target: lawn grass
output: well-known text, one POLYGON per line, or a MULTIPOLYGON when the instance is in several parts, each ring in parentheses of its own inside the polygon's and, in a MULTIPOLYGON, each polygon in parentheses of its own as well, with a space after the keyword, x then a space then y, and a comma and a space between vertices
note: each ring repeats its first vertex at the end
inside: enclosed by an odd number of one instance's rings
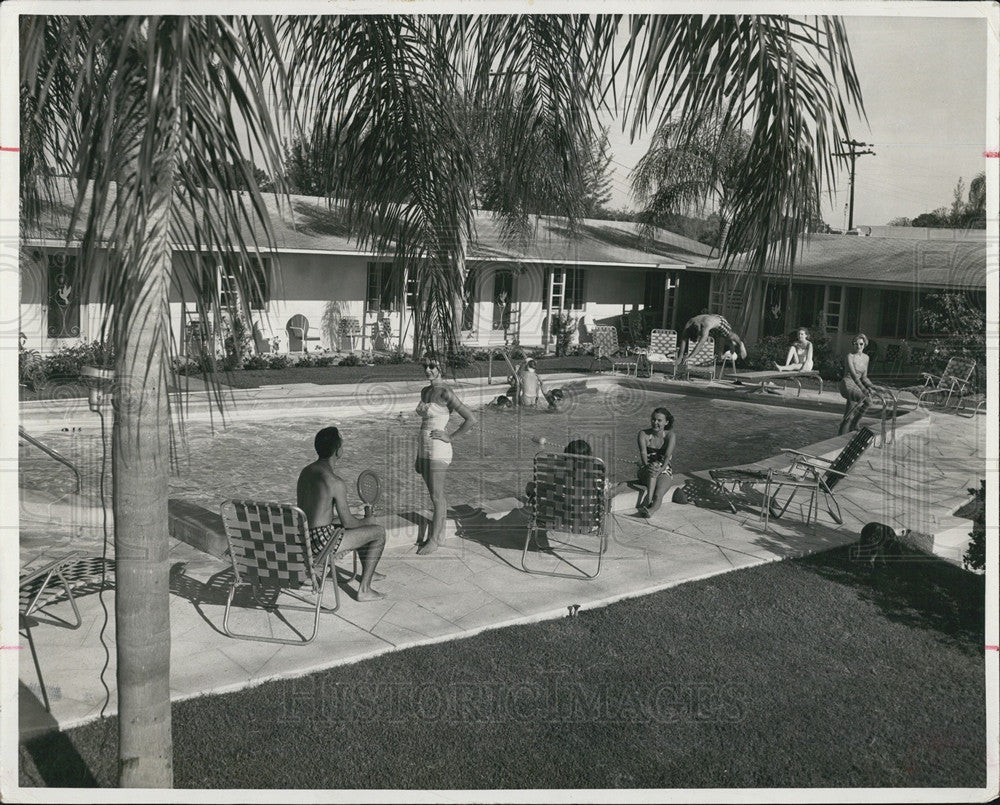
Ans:
MULTIPOLYGON (((873 570, 838 549, 806 558, 757 566, 558 620, 491 631, 468 639, 412 649, 293 680, 281 680, 244 691, 177 703, 173 708, 174 768, 177 788, 499 788, 849 786, 979 787, 985 785, 984 579, 933 559, 910 557, 873 570)), ((20 748, 22 786, 114 786, 117 720, 111 718, 60 734, 36 739, 20 748)))

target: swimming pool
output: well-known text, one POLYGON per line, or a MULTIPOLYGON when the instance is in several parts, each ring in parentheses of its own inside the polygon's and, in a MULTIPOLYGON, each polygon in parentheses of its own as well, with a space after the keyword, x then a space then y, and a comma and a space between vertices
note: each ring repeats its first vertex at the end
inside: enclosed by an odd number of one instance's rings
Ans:
MULTIPOLYGON (((673 465, 675 473, 752 462, 778 453, 782 447, 799 448, 836 435, 839 414, 672 393, 607 383, 569 394, 562 411, 480 408, 474 428, 454 443, 455 459, 448 477, 448 500, 451 507, 474 506, 497 499, 519 497, 531 476, 533 455, 541 450, 560 451, 573 439, 586 438, 608 467, 612 480, 625 481, 635 478, 636 432, 648 426, 651 409, 663 405, 674 414, 677 439, 673 465)), ((298 471, 315 458, 312 442, 317 429, 333 424, 341 428, 345 441, 339 466, 350 487, 360 470, 373 467, 383 479, 383 511, 404 512, 429 508, 429 499, 422 481, 413 471, 419 418, 410 406, 397 405, 391 414, 330 415, 313 412, 231 423, 224 429, 205 422, 186 422, 185 437, 176 458, 177 474, 170 477, 170 494, 216 511, 221 501, 233 497, 293 501, 298 471)), ((22 449, 20 456, 21 487, 69 492, 73 483, 72 474, 35 449, 22 449)), ((74 461, 95 489, 101 461, 99 438, 71 433, 52 433, 45 441, 74 461)))

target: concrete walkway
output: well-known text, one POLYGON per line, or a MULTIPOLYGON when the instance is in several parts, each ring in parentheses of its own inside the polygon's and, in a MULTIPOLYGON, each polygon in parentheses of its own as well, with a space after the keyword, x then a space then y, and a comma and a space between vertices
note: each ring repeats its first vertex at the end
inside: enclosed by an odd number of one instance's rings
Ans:
MULTIPOLYGON (((952 516, 986 472, 996 473, 995 446, 987 454, 986 416, 959 417, 949 413, 920 412, 898 429, 894 443, 869 450, 837 491, 845 522, 838 527, 823 509, 816 525, 804 525, 801 511, 792 509, 764 532, 751 494, 735 516, 721 500, 706 497, 688 505, 667 504, 648 521, 634 516, 635 492, 618 495, 608 522, 610 542, 601 577, 591 582, 527 575, 519 566, 527 519, 516 501, 500 501, 451 520, 447 545, 432 556, 416 556, 412 530, 394 529, 380 567, 388 577, 376 586, 389 596, 381 602, 359 603, 352 597, 353 583, 342 587, 341 608, 336 614, 322 615, 317 639, 307 646, 285 646, 231 639, 221 633, 228 563, 173 539, 171 572, 172 696, 177 700, 234 690, 280 677, 293 677, 412 646, 470 636, 482 630, 564 616, 570 607, 591 608, 729 571, 855 542, 862 524, 875 520, 924 533, 924 547, 959 565, 972 522, 952 516)), ((104 618, 97 592, 78 596, 83 625, 77 631, 41 624, 32 629, 39 664, 52 708, 49 713, 41 706, 38 680, 27 641, 22 636, 20 658, 20 718, 22 739, 48 729, 73 727, 99 717, 106 694, 98 678, 106 656, 98 637, 104 618)), ((267 405, 308 405, 311 399, 330 406, 334 387, 259 390, 242 401, 267 405)), ((115 712, 114 590, 102 593, 110 617, 104 636, 111 659, 103 678, 112 691, 105 715, 115 712)), ((261 611, 244 610, 234 616, 234 627, 290 635, 289 627, 261 611)), ((55 427, 84 414, 71 410, 58 413, 22 410, 22 422, 55 427)), ((842 405, 841 399, 804 390, 801 398, 762 399, 765 403, 815 406, 842 405)), ((680 389, 723 395, 732 394, 731 384, 679 384, 680 389)), ((476 388, 483 400, 500 393, 495 386, 469 383, 462 395, 476 388)), ((835 439, 818 446, 822 454, 836 455, 844 439, 835 439)), ((306 629, 310 615, 292 612, 290 622, 306 629)), ((392 394, 411 394, 421 383, 391 389, 392 394)), ((533 561, 554 566, 554 557, 532 553, 533 561)), ((70 606, 61 602, 55 610, 65 615, 70 606)))

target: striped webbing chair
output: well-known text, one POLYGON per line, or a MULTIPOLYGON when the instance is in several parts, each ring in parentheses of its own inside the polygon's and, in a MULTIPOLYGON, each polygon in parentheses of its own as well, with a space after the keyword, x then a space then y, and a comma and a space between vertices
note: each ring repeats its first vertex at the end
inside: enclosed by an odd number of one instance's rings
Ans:
POLYGON ((702 374, 707 373, 710 380, 714 380, 716 363, 715 350, 715 341, 714 337, 707 337, 698 349, 697 344, 689 346, 687 358, 684 362, 675 364, 675 378, 679 372, 689 381, 692 371, 702 374))
POLYGON ((528 503, 531 517, 522 553, 522 568, 529 573, 570 578, 595 579, 601 571, 602 558, 607 546, 605 527, 608 489, 606 467, 603 461, 596 457, 571 454, 540 453, 535 456, 533 465, 534 493, 528 503), (571 573, 528 567, 528 552, 533 540, 539 549, 556 557, 576 571, 571 573), (596 558, 597 564, 593 573, 588 573, 566 559, 565 554, 596 558), (594 538, 597 543, 595 548, 581 547, 581 539, 594 538))
POLYGON ((638 359, 627 354, 620 347, 617 328, 610 326, 600 325, 593 328, 592 333, 594 351, 591 366, 591 371, 599 360, 606 359, 611 363, 612 372, 617 372, 619 367, 624 367, 626 374, 637 374, 638 359))
POLYGON ((644 360, 641 364, 648 372, 647 377, 652 377, 655 365, 659 363, 670 364, 672 368, 677 362, 677 334, 675 330, 659 329, 651 330, 649 346, 644 355, 644 360))
POLYGON ((333 546, 337 539, 324 544, 310 544, 308 518, 300 508, 289 504, 236 500, 229 500, 222 504, 221 513, 225 528, 234 575, 227 598, 223 630, 229 636, 242 639, 289 644, 303 644, 311 642, 316 636, 320 612, 334 613, 340 606, 339 589, 334 577, 334 608, 323 606, 322 599, 327 577, 335 572, 333 546), (308 637, 286 638, 233 632, 228 625, 234 597, 238 588, 249 586, 257 603, 263 608, 270 610, 292 609, 313 612, 312 632, 308 637), (287 604, 280 608, 275 601, 282 592, 305 602, 308 606, 287 604), (273 603, 263 601, 260 594, 265 591, 271 594, 273 603), (307 589, 307 595, 298 591, 307 589))
POLYGON ((946 395, 943 406, 947 407, 951 402, 953 395, 959 404, 963 395, 969 393, 971 388, 970 380, 977 364, 974 359, 958 357, 951 357, 944 370, 940 376, 925 372, 920 373, 925 380, 922 385, 908 387, 900 390, 912 393, 917 397, 918 405, 923 403, 925 399, 939 395, 946 395))

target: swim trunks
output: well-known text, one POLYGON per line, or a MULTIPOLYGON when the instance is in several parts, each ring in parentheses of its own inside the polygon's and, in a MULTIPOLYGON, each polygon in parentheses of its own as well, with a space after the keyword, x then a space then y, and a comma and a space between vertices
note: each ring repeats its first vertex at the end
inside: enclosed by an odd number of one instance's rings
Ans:
POLYGON ((318 554, 324 549, 331 540, 335 541, 331 549, 331 553, 336 553, 343 539, 345 531, 343 527, 331 525, 324 525, 309 529, 309 536, 311 548, 314 556, 318 554))

